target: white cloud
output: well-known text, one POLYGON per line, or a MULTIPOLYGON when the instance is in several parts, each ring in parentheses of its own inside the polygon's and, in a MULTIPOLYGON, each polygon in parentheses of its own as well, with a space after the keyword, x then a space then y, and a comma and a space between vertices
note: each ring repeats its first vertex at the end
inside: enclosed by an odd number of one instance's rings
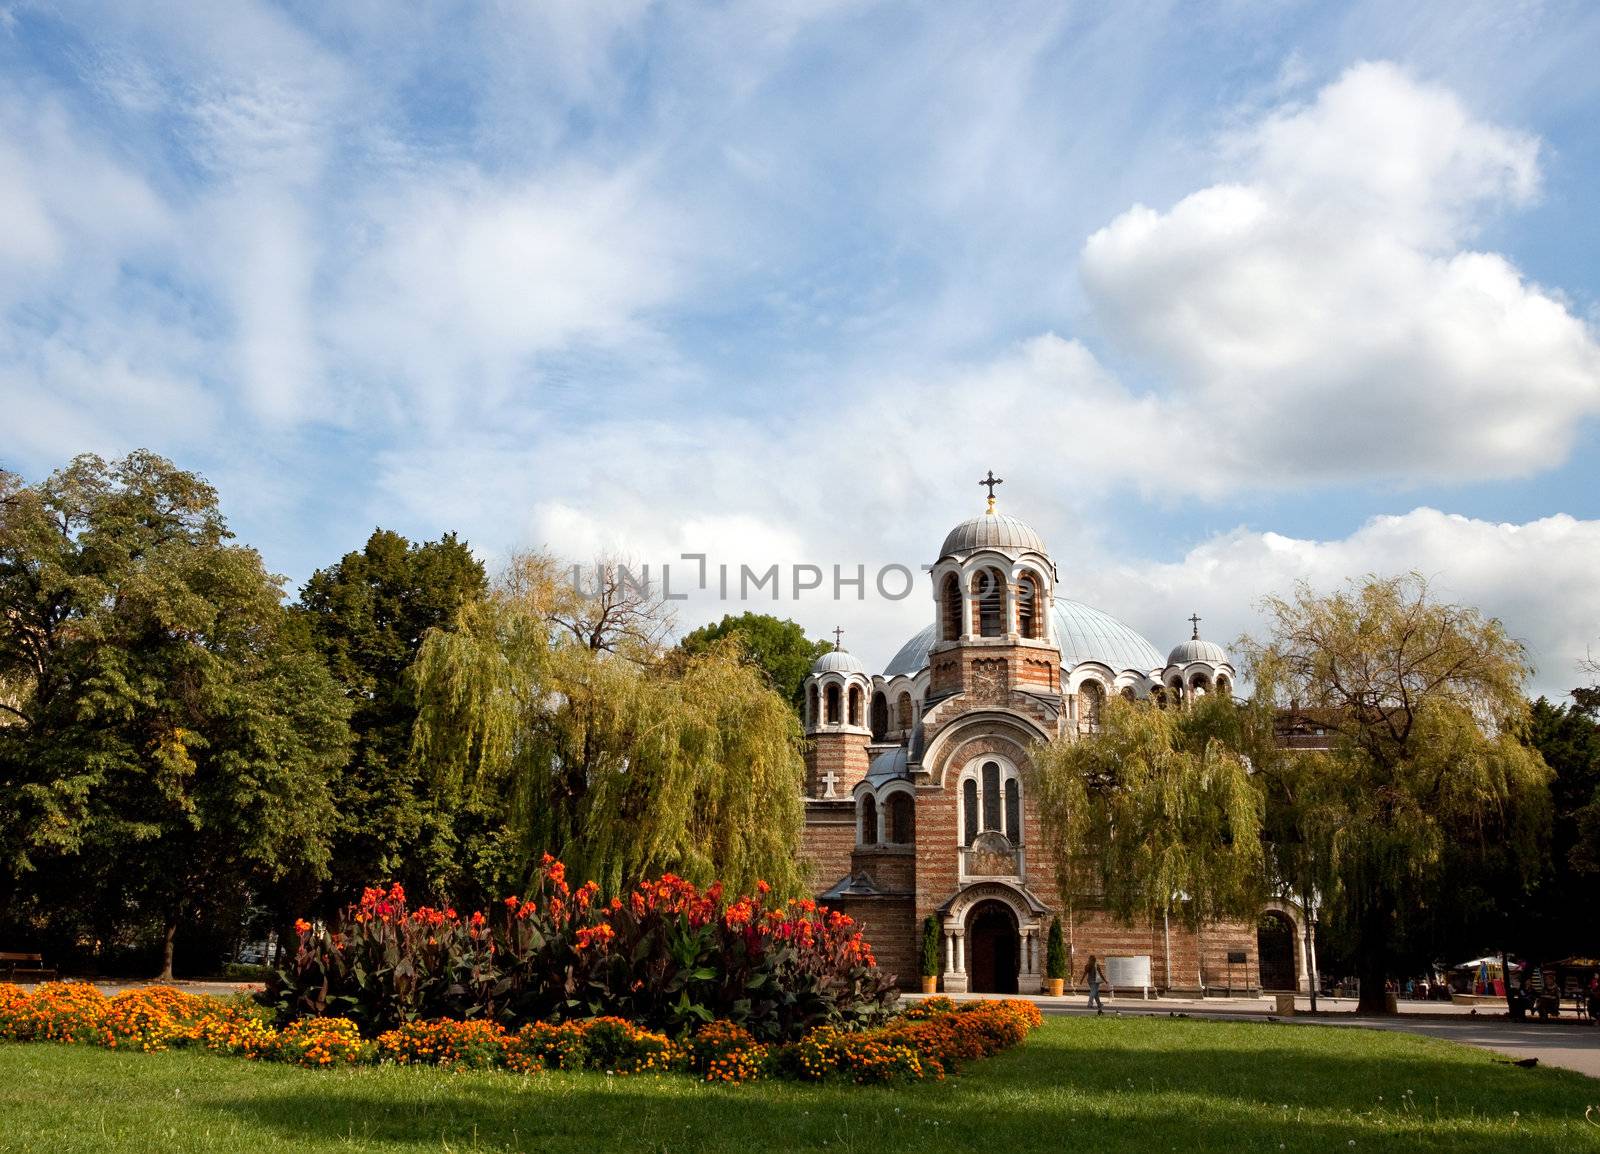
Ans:
POLYGON ((1147 633, 1159 647, 1172 644, 1188 614, 1199 611, 1205 636, 1229 644, 1244 632, 1260 636, 1264 626, 1254 607, 1266 593, 1289 594, 1300 579, 1323 593, 1342 586, 1348 578, 1416 571, 1428 578, 1438 598, 1474 606, 1502 620, 1511 636, 1523 641, 1537 670, 1529 691, 1559 697, 1586 679, 1577 666, 1591 647, 1600 647, 1600 589, 1593 577, 1600 569, 1600 522, 1560 514, 1520 524, 1487 522, 1423 507, 1404 514, 1375 516, 1347 537, 1327 540, 1304 539, 1241 528, 1206 540, 1174 563, 1149 563, 1112 559, 1084 570, 1085 599, 1121 615, 1147 633))
POLYGON ((1538 188, 1537 141, 1472 118, 1451 94, 1416 83, 1390 64, 1354 67, 1310 104, 1274 113, 1228 142, 1239 178, 1194 192, 1164 213, 1137 205, 1088 238, 1081 268, 1100 325, 1132 354, 1149 358, 1171 386, 1173 413, 1203 433, 1211 457, 1201 478, 1213 488, 1385 477, 1412 482, 1525 475, 1548 468, 1569 454, 1578 422, 1600 410, 1600 348, 1592 331, 1555 296, 1526 281, 1507 258, 1462 247, 1489 213, 1528 202, 1538 188))

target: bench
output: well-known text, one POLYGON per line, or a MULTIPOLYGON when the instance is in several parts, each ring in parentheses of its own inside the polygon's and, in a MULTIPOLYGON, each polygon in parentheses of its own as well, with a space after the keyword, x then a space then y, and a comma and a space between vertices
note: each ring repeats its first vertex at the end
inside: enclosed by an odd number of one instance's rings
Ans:
POLYGON ((29 977, 39 979, 55 979, 58 975, 57 969, 43 965, 43 957, 40 953, 0 951, 0 974, 7 980, 15 980, 20 977, 29 977))

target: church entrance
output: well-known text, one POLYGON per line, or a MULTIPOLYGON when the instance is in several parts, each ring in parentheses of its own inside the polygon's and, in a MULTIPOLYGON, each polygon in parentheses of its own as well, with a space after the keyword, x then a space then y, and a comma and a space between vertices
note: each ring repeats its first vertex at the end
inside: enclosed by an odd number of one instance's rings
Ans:
POLYGON ((970 990, 974 992, 1014 994, 1018 992, 1019 952, 1019 927, 1013 914, 1005 903, 987 899, 974 907, 967 921, 966 940, 968 953, 967 966, 970 990))
POLYGON ((1294 928, 1290 920, 1278 911, 1266 911, 1258 919, 1258 944, 1259 972, 1261 988, 1268 991, 1294 991, 1296 987, 1296 974, 1294 928))

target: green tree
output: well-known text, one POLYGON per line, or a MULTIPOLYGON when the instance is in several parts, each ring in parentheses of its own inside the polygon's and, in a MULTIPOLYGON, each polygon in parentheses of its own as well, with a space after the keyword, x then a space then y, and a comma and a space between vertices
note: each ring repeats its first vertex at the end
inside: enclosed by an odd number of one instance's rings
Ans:
POLYGON ((1464 866, 1505 854, 1500 871, 1509 888, 1521 894, 1535 880, 1548 818, 1548 766, 1519 739, 1527 727, 1528 707, 1520 687, 1529 671, 1522 646, 1508 636, 1502 624, 1469 607, 1439 603, 1423 578, 1368 578, 1324 596, 1301 584, 1292 599, 1268 598, 1263 604, 1272 629, 1266 642, 1247 641, 1244 647, 1259 700, 1287 717, 1312 719, 1332 736, 1328 753, 1304 753, 1306 778, 1316 784, 1315 821, 1299 830, 1303 837, 1326 838, 1327 908, 1350 940, 1361 985, 1361 1009, 1383 1013, 1385 984, 1395 949, 1410 924, 1425 916, 1442 883, 1437 866, 1448 857, 1464 866))
POLYGON ((786 893, 802 888, 796 853, 802 820, 799 721, 731 639, 700 653, 651 653, 634 642, 626 657, 569 629, 574 591, 558 562, 546 556, 519 556, 486 597, 462 607, 451 630, 428 633, 415 666, 420 709, 414 737, 416 754, 438 790, 486 814, 482 835, 469 850, 488 890, 521 887, 543 853, 551 852, 613 891, 647 874, 672 870, 700 883, 716 878, 744 888, 763 878, 786 893))
POLYGON ((1036 754, 1034 776, 1043 832, 1057 864, 1059 890, 1068 904, 1069 931, 1073 906, 1090 900, 1120 919, 1164 922, 1175 914, 1197 932, 1222 917, 1255 915, 1264 883, 1261 837, 1263 800, 1238 749, 1237 707, 1223 696, 1201 697, 1191 709, 1162 709, 1150 702, 1130 702, 1115 696, 1103 707, 1098 732, 1056 741, 1036 754))
POLYGON ((1532 704, 1526 740, 1551 767, 1552 826, 1548 869, 1531 901, 1529 937, 1523 949, 1538 958, 1549 959, 1569 954, 1595 955, 1600 949, 1600 832, 1600 720, 1595 719, 1596 704, 1557 705, 1542 697, 1532 704))
POLYGON ((400 881, 413 891, 443 897, 458 872, 456 814, 439 804, 409 753, 416 710, 414 686, 408 674, 428 630, 447 627, 463 604, 481 596, 487 586, 482 565, 453 533, 431 542, 413 543, 395 532, 376 528, 362 550, 347 553, 337 564, 314 572, 301 592, 297 613, 352 705, 353 750, 334 785, 338 824, 333 844, 326 904, 337 907, 374 881, 400 881))
POLYGON ((793 706, 799 708, 803 682, 817 658, 833 649, 831 642, 808 640, 802 627, 794 621, 752 612, 746 612, 737 616, 725 615, 720 622, 695 629, 681 638, 680 647, 687 653, 700 655, 728 637, 737 637, 751 660, 764 671, 774 689, 793 706))
POLYGON ((153 454, 138 452, 111 463, 85 455, 34 487, 7 476, 0 486, 0 678, 9 688, 6 726, 0 728, 0 843, 3 847, 8 911, 15 911, 33 889, 35 910, 108 937, 155 925, 163 942, 162 975, 170 978, 179 926, 204 923, 243 906, 249 891, 298 870, 324 869, 333 816, 328 781, 348 748, 347 708, 318 656, 288 622, 280 586, 253 549, 233 544, 210 485, 153 454))

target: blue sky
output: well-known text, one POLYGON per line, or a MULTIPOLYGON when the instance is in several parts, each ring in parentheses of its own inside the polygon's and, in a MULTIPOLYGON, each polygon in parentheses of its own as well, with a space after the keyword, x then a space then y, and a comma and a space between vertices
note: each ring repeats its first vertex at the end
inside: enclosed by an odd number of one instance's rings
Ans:
MULTIPOLYGON (((1528 642, 1542 691, 1564 691, 1600 632, 1597 412, 1600 408, 1600 9, 1591 4, 674 4, 325 5, 0 3, 0 465, 37 479, 78 452, 154 448, 217 483, 234 528, 295 584, 384 525, 420 538, 459 529, 491 563, 515 548, 618 552, 657 566, 689 551, 735 566, 929 562, 948 526, 983 507, 975 480, 990 468, 1006 478, 1001 507, 1036 524, 1053 546, 1064 592, 1123 616, 1165 650, 1197 609, 1222 640, 1256 627, 1254 599, 1303 578, 1325 587, 1362 572, 1424 571, 1449 595, 1484 606, 1528 642)), ((686 603, 684 624, 751 606, 794 616, 819 635, 841 622, 850 646, 880 665, 931 611, 923 588, 910 598, 686 603)))

